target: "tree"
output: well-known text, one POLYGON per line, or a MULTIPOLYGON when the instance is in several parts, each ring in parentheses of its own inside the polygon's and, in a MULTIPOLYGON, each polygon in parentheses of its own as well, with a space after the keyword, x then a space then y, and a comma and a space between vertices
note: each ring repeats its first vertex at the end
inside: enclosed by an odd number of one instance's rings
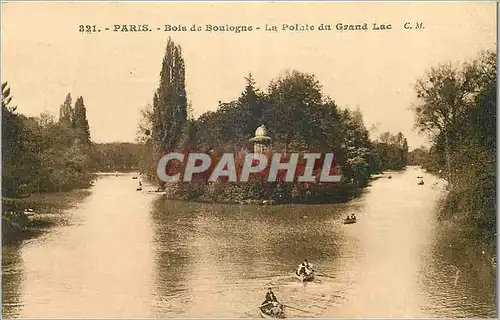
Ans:
POLYGON ((240 116, 234 120, 241 120, 241 132, 244 137, 248 138, 252 136, 257 127, 261 125, 263 112, 263 102, 261 96, 259 96, 260 92, 255 87, 255 80, 250 72, 246 78, 245 76, 246 84, 245 89, 241 95, 238 99, 238 103, 240 111, 240 116))
POLYGON ((379 171, 390 170, 402 170, 408 163, 408 145, 407 140, 401 132, 394 135, 389 132, 384 132, 380 134, 378 141, 374 141, 373 145, 379 166, 375 166, 379 171))
POLYGON ((75 102, 73 122, 73 126, 76 132, 77 139, 82 143, 86 145, 91 145, 90 130, 86 114, 86 109, 84 103, 83 97, 80 96, 75 102))
POLYGON ((481 53, 474 61, 463 64, 460 68, 453 68, 448 64, 434 68, 422 79, 417 82, 416 91, 420 102, 415 109, 417 127, 431 135, 433 144, 427 157, 426 165, 430 170, 441 171, 441 165, 445 164, 449 192, 444 212, 466 222, 472 229, 484 234, 493 234, 496 226, 496 79, 496 53, 489 51, 481 53))
POLYGON ((347 180, 351 180, 357 187, 362 187, 367 185, 370 174, 370 169, 369 159, 371 147, 371 143, 369 139, 369 133, 364 124, 360 110, 350 111, 347 108, 342 114, 344 124, 345 132, 343 144, 345 151, 345 164, 343 170, 344 175, 347 180))
POLYGON ((61 106, 60 108, 59 123, 68 126, 68 127, 73 125, 74 109, 73 111, 71 94, 69 93, 68 93, 64 102, 61 106))
POLYGON ((187 101, 185 85, 185 66, 183 57, 181 47, 177 45, 169 38, 167 42, 166 51, 162 63, 162 69, 160 73, 160 81, 158 89, 154 97, 153 104, 153 137, 156 151, 160 152, 171 149, 176 147, 180 140, 187 118, 187 101))
POLYGON ((418 166, 425 166, 428 158, 429 150, 423 146, 420 147, 415 149, 414 149, 410 152, 409 153, 409 159, 408 161, 409 165, 418 166))
POLYGON ((424 78, 417 80, 415 87, 420 102, 414 109, 416 116, 416 125, 422 132, 426 132, 430 135, 432 140, 436 142, 440 141, 444 148, 446 156, 448 183, 452 183, 452 175, 451 152, 450 147, 459 137, 460 128, 459 124, 466 114, 467 107, 471 102, 473 98, 474 84, 474 68, 469 65, 465 65, 461 70, 448 63, 430 69, 424 78))
POLYGON ((316 78, 312 75, 294 70, 286 73, 270 83, 268 96, 270 107, 266 115, 266 119, 271 119, 275 122, 270 123, 270 131, 273 132, 277 140, 283 141, 285 148, 285 152, 288 151, 291 142, 294 141, 303 145, 308 142, 310 136, 316 129, 317 124, 311 116, 309 112, 314 108, 322 105, 322 99, 321 86, 316 78))
POLYGON ((12 97, 10 94, 10 87, 8 86, 8 82, 4 82, 3 84, 2 82, 2 89, 1 87, 2 93, 2 109, 6 109, 10 112, 12 113, 16 111, 17 107, 10 107, 10 102, 12 101, 12 97))
POLYGON ((16 113, 17 107, 11 105, 12 99, 10 87, 6 81, 2 85, 2 171, 2 196, 15 196, 17 192, 21 180, 23 155, 23 133, 24 129, 22 117, 16 113))

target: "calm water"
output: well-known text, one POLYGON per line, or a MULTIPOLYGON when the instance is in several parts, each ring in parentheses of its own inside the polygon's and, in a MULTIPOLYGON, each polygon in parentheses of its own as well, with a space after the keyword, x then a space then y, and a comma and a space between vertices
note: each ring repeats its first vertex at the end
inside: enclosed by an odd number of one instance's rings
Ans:
POLYGON ((436 212, 443 193, 442 187, 430 187, 437 179, 413 167, 404 172, 392 174, 393 178, 376 180, 362 197, 348 204, 312 206, 277 206, 273 207, 199 204, 168 201, 156 195, 135 191, 136 180, 132 180, 130 175, 101 177, 92 189, 92 194, 65 215, 70 222, 51 230, 42 236, 19 245, 3 247, 3 316, 8 317, 66 318, 91 317, 204 317, 232 318, 259 317, 255 307, 263 300, 266 288, 272 286, 278 298, 286 304, 306 311, 287 309, 288 317, 492 317, 496 316, 495 287, 495 271, 480 248, 447 235, 436 227, 436 212), (313 283, 303 284, 293 277, 294 268, 307 257, 324 276, 317 277, 313 283), (349 213, 357 213, 358 224, 342 225, 342 218, 349 213), (417 186, 417 175, 424 175, 425 186, 417 186))

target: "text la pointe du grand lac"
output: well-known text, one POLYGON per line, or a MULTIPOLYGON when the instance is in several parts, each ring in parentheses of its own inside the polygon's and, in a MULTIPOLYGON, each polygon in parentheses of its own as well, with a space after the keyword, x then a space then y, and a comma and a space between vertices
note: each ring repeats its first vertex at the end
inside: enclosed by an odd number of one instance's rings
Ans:
POLYGON ((104 31, 119 32, 150 32, 154 31, 167 32, 219 32, 242 33, 258 31, 271 32, 326 32, 330 31, 337 32, 362 31, 390 31, 394 29, 417 30, 421 30, 425 29, 423 22, 414 22, 404 21, 397 24, 389 23, 367 22, 352 24, 340 22, 333 24, 327 24, 323 23, 317 24, 305 24, 293 23, 254 25, 209 24, 166 24, 162 26, 154 26, 147 24, 115 24, 103 27, 96 25, 79 25, 79 32, 84 33, 91 33, 104 31))

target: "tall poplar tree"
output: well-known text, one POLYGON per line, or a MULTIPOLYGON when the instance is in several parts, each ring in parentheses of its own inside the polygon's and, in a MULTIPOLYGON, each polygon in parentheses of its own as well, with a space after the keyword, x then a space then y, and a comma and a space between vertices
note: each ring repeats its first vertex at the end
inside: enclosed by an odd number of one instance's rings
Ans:
POLYGON ((73 127, 75 128, 77 137, 81 143, 89 145, 91 144, 90 134, 90 130, 88 122, 86 115, 86 109, 84 103, 83 97, 80 96, 75 102, 73 122, 73 127))
POLYGON ((180 45, 176 45, 170 38, 168 40, 160 74, 160 81, 159 86, 155 94, 153 104, 153 122, 152 135, 154 140, 155 152, 161 152, 170 149, 175 148, 180 142, 187 119, 187 102, 185 84, 185 66, 180 45))
POLYGON ((72 99, 70 93, 68 93, 63 104, 61 105, 60 110, 59 123, 65 125, 69 127, 72 126, 73 119, 73 115, 74 111, 72 107, 72 99))

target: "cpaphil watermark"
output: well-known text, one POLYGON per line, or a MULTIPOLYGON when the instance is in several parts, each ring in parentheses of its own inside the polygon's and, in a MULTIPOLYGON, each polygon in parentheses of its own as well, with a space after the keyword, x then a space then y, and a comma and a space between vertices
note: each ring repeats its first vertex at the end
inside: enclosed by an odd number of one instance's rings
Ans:
POLYGON ((247 182, 253 178, 259 178, 269 182, 310 182, 333 183, 340 182, 342 177, 335 166, 333 153, 276 153, 272 154, 252 153, 241 154, 225 153, 220 155, 216 153, 193 153, 171 152, 163 155, 157 163, 157 177, 164 182, 180 181, 189 182, 196 180, 204 180, 212 182, 247 182))

